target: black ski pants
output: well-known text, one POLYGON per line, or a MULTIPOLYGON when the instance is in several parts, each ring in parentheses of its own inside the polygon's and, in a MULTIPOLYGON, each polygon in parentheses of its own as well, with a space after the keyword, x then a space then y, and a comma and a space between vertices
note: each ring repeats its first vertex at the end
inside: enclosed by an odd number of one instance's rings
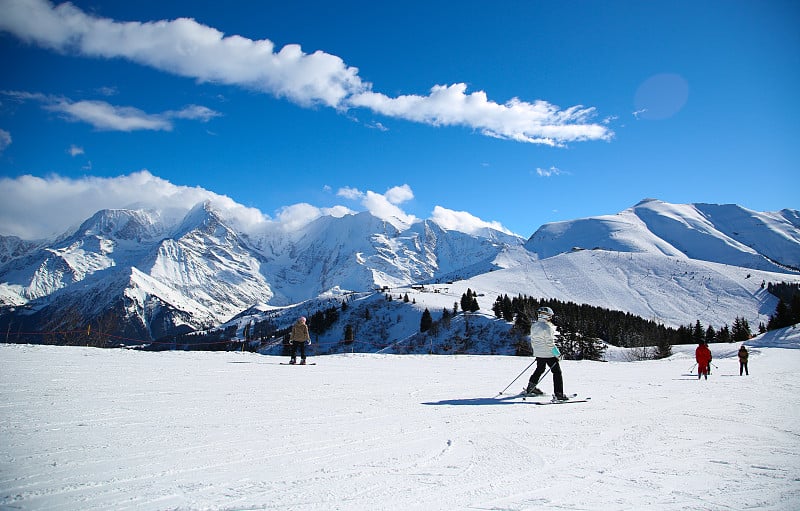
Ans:
POLYGON ((563 395, 563 382, 562 373, 560 368, 559 359, 555 357, 546 358, 536 357, 537 366, 534 372, 530 378, 530 385, 536 385, 548 366, 552 371, 554 392, 557 395, 563 395))
POLYGON ((291 342, 291 360, 295 360, 296 356, 297 348, 300 347, 300 352, 301 360, 306 360, 306 352, 305 350, 306 346, 306 342, 291 342))

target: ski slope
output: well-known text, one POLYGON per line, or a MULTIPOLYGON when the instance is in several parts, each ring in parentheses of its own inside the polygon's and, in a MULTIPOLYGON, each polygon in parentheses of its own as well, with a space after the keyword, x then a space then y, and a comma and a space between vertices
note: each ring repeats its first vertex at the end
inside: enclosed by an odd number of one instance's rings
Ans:
MULTIPOLYGON (((608 351, 609 362, 563 361, 565 391, 593 397, 590 403, 543 406, 498 395, 533 359, 502 356, 408 356, 355 354, 315 357, 316 366, 286 366, 281 358, 238 352, 162 352, 0 344, 0 509, 74 510, 255 509, 306 510, 449 510, 482 509, 726 510, 731 509, 792 510, 800 509, 800 374, 800 327, 750 341, 750 376, 738 376, 737 344, 711 345, 716 367, 708 381, 697 381, 692 346, 676 347, 671 359, 630 363, 621 348, 608 351)), ((507 392, 518 391, 531 373, 529 369, 507 392)), ((553 390, 549 376, 540 387, 553 390)))

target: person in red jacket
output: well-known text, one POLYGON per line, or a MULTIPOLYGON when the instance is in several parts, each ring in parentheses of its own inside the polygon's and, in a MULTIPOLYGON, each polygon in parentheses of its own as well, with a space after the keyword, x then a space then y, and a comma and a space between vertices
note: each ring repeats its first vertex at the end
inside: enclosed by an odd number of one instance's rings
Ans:
POLYGON ((712 357, 711 353, 708 347, 705 343, 701 342, 697 348, 695 352, 698 369, 698 379, 700 379, 703 375, 707 381, 709 371, 709 367, 712 357))

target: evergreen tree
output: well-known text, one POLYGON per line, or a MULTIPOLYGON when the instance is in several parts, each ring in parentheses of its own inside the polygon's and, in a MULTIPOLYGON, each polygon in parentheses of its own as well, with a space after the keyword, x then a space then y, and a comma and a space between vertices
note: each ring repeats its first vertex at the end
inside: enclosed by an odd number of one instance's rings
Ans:
POLYGON ((792 325, 792 312, 787 304, 783 300, 779 300, 774 314, 770 318, 768 324, 768 329, 773 330, 783 328, 792 325))
POLYGON ((722 343, 731 342, 731 333, 728 325, 726 324, 721 328, 717 334, 717 342, 722 343))
POLYGON ((503 319, 509 322, 513 321, 514 317, 514 312, 512 300, 511 300, 506 293, 503 298, 502 307, 503 319))
POLYGON ((752 336, 752 334, 748 323, 746 319, 742 318, 736 317, 732 328, 731 337, 732 342, 743 342, 749 340, 752 336))
POLYGON ((714 326, 709 325, 705 333, 705 342, 708 343, 712 343, 716 342, 716 332, 713 327, 714 326))
POLYGON ((692 339, 694 344, 699 344, 705 341, 705 335, 701 324, 699 320, 697 320, 693 330, 692 339))
POLYGON ((502 318, 502 298, 499 294, 492 306, 492 310, 496 318, 498 319, 502 318))
POLYGON ((420 325, 420 332, 425 332, 430 329, 433 322, 432 317, 427 307, 422 314, 420 325))
POLYGON ((663 359, 672 356, 672 347, 666 339, 667 338, 660 338, 656 345, 655 359, 663 359))
POLYGON ((517 313, 515 322, 511 330, 511 336, 515 343, 515 351, 517 356, 528 356, 532 355, 529 337, 531 325, 531 319, 523 312, 517 313))
POLYGON ((460 302, 461 311, 468 312, 471 310, 472 304, 472 294, 471 289, 468 288, 466 292, 462 294, 460 302))
POLYGON ((351 324, 347 324, 345 328, 344 337, 344 342, 347 344, 354 342, 354 332, 353 328, 351 324))
POLYGON ((517 314, 513 329, 521 334, 526 335, 530 333, 532 322, 529 316, 523 312, 517 314))
POLYGON ((475 294, 474 293, 470 300, 470 304, 469 311, 474 313, 480 310, 480 307, 477 299, 477 295, 475 294))
POLYGON ((451 314, 449 310, 450 309, 444 308, 442 312, 442 316, 440 321, 442 325, 445 329, 449 329, 450 328, 451 320, 451 314))

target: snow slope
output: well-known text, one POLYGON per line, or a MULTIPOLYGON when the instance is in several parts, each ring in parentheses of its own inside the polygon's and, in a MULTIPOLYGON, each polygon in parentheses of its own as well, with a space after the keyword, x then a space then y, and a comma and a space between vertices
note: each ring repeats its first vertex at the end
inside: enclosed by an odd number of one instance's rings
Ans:
MULTIPOLYGON (((498 395, 532 359, 501 356, 439 356, 339 355, 314 358, 318 366, 280 366, 284 359, 248 353, 190 352, 151 353, 121 350, 0 344, 0 509, 80 510, 247 509, 316 510, 590 509, 707 510, 752 509, 780 511, 800 508, 800 422, 799 327, 752 340, 750 376, 739 377, 735 351, 739 344, 711 345, 717 367, 708 381, 698 381, 693 372, 693 346, 676 347, 673 357, 659 361, 563 362, 566 390, 593 397, 589 403, 544 406, 498 395)), ((529 370, 508 391, 521 389, 529 370)), ((549 378, 541 386, 551 390, 549 378)))
POLYGON ((633 207, 616 214, 545 224, 534 233, 524 246, 544 258, 576 249, 599 249, 623 252, 643 252, 708 261, 768 271, 785 271, 785 267, 800 268, 800 223, 795 210, 785 210, 775 213, 756 212, 737 205, 689 204, 672 204, 654 199, 646 199, 633 207))

